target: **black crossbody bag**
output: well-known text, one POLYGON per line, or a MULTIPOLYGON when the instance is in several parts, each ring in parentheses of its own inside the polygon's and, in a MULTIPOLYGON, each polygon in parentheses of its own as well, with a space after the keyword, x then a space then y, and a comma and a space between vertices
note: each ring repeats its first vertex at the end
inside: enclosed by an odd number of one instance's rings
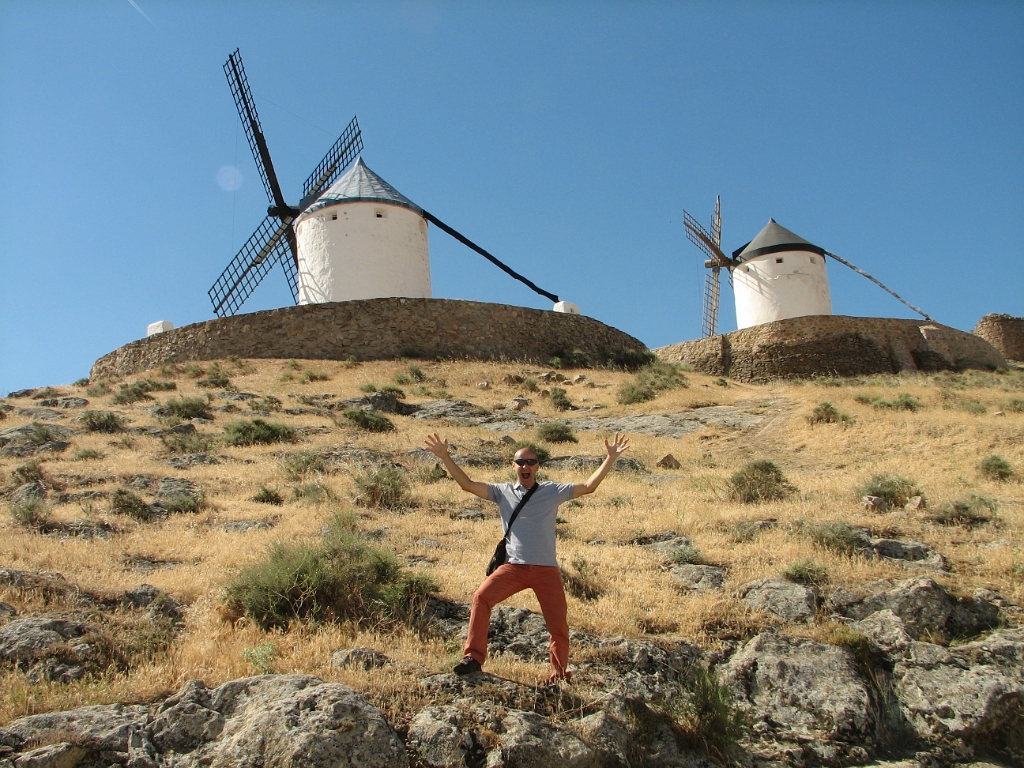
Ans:
POLYGON ((535 482, 518 503, 510 518, 509 523, 504 535, 497 545, 494 553, 486 569, 486 575, 489 576, 499 567, 507 561, 507 542, 509 533, 514 522, 518 515, 534 492, 540 484, 535 482))

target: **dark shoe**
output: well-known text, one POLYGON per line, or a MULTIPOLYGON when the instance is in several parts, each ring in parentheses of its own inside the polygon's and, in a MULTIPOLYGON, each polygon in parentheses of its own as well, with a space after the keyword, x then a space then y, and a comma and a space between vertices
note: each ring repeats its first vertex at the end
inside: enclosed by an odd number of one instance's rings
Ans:
POLYGON ((481 664, 473 658, 467 656, 455 665, 453 669, 454 673, 460 676, 476 673, 481 671, 481 664))

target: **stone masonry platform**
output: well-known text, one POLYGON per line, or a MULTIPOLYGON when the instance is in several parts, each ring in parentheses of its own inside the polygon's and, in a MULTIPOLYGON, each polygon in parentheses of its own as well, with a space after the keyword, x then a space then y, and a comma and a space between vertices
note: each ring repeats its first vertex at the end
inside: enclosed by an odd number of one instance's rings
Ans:
POLYGON ((654 350, 662 360, 685 363, 709 375, 727 376, 743 381, 762 381, 780 378, 801 378, 817 376, 850 376, 911 371, 960 370, 967 368, 992 369, 1007 366, 1006 359, 996 348, 978 336, 929 321, 816 315, 782 320, 707 338, 674 344, 654 350))
POLYGON ((398 357, 514 360, 543 363, 556 354, 582 350, 596 364, 606 355, 626 349, 645 351, 643 342, 592 318, 499 304, 439 299, 388 298, 296 306, 245 314, 193 324, 131 342, 97 360, 90 373, 91 378, 129 375, 170 363, 223 359, 227 357, 344 360, 394 359, 398 357))

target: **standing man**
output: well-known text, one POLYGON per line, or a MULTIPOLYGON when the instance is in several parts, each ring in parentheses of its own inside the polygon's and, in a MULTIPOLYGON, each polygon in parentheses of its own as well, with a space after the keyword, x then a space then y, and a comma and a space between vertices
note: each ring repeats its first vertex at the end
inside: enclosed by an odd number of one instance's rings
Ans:
POLYGON ((615 461, 628 447, 628 440, 616 433, 611 443, 604 441, 607 457, 586 483, 564 484, 549 482, 536 483, 539 461, 534 449, 526 447, 516 452, 512 467, 518 482, 495 484, 472 481, 449 455, 448 442, 435 433, 426 439, 426 448, 440 459, 448 472, 463 490, 498 504, 504 530, 508 532, 509 520, 523 496, 537 483, 537 488, 521 510, 507 539, 507 561, 488 576, 473 595, 465 656, 453 669, 458 675, 478 672, 486 658, 490 616, 493 606, 528 587, 533 590, 539 602, 550 636, 551 683, 569 679, 568 662, 569 634, 566 599, 556 556, 556 526, 557 508, 561 503, 595 491, 615 461))

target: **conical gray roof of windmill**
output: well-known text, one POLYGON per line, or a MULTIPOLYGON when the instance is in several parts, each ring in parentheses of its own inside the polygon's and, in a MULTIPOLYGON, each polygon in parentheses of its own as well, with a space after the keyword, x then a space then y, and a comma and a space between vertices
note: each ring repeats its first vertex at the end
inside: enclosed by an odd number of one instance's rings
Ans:
POLYGON ((368 167, 360 156, 351 168, 320 196, 314 204, 309 207, 308 213, 336 204, 352 202, 376 202, 408 208, 419 214, 423 212, 421 208, 402 194, 368 167))
POLYGON ((733 252, 733 258, 739 263, 762 255, 785 251, 807 251, 824 255, 824 249, 811 243, 778 224, 774 219, 770 219, 768 223, 755 238, 745 245, 733 252))

